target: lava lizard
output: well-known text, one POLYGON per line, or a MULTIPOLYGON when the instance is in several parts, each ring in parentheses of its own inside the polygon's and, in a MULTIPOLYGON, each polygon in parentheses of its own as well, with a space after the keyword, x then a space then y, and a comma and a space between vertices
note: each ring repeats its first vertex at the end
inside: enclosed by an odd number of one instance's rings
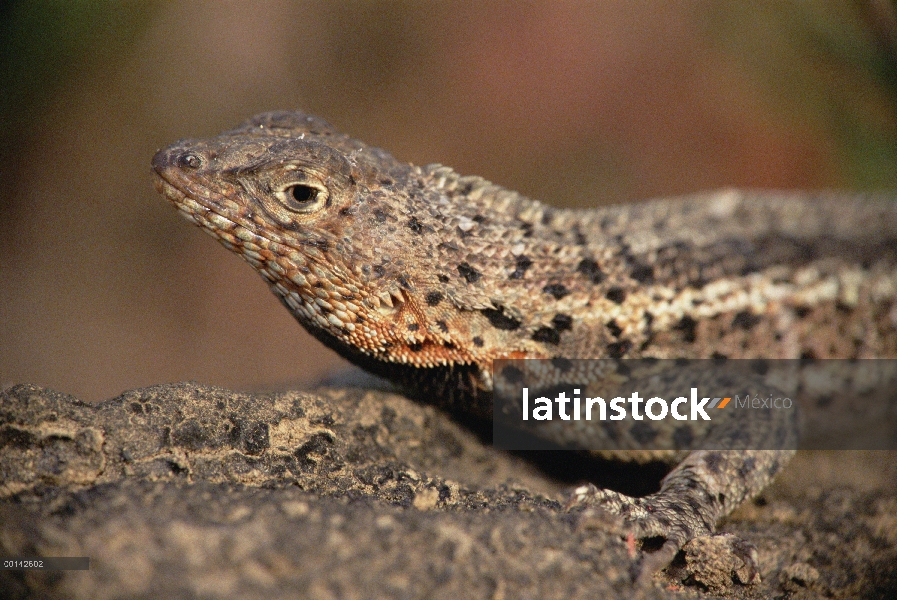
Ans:
MULTIPOLYGON (((897 205, 894 200, 819 194, 728 191, 588 210, 558 210, 474 176, 463 176, 442 165, 415 166, 338 132, 325 121, 296 111, 259 114, 240 126, 208 140, 182 140, 155 154, 156 187, 183 214, 253 266, 292 314, 314 336, 352 362, 399 384, 408 394, 460 413, 491 417, 492 360, 503 358, 700 358, 897 357, 897 205)), ((665 478, 659 492, 639 499, 587 485, 574 491, 571 504, 598 505, 624 519, 637 537, 666 540, 658 559, 666 562, 687 540, 712 533, 718 520, 766 486, 792 455, 788 450, 702 451, 689 452, 665 478)))

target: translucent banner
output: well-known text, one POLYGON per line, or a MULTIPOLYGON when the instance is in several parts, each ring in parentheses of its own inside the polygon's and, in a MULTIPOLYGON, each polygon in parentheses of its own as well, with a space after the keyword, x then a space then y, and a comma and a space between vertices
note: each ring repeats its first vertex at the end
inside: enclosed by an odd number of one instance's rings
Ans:
POLYGON ((667 451, 672 450, 897 449, 897 360, 755 360, 617 359, 571 360, 558 358, 550 360, 496 360, 493 366, 494 442, 497 447, 517 450, 555 448, 572 448, 596 451, 637 450, 667 451))

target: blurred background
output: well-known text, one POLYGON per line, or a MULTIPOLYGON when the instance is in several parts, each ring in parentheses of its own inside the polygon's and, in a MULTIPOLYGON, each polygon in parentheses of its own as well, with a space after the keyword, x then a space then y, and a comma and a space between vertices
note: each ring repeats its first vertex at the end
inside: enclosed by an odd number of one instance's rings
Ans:
POLYGON ((149 162, 155 151, 179 138, 213 136, 259 111, 300 108, 326 118, 344 131, 414 163, 442 162, 559 206, 595 206, 727 186, 897 191, 897 24, 894 0, 755 2, 606 0, 602 2, 457 3, 289 2, 34 0, 0 4, 0 386, 30 381, 94 402, 143 385, 190 379, 242 390, 299 385, 339 368, 342 360, 304 333, 248 266, 184 220, 153 190, 149 162))

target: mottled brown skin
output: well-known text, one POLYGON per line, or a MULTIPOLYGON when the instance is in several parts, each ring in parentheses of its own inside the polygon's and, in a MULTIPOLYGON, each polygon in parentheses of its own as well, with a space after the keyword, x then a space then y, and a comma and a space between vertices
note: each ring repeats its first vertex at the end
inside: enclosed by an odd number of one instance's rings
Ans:
MULTIPOLYGON (((409 394, 454 410, 488 418, 491 413, 491 361, 498 358, 609 357, 852 358, 897 356, 897 209, 891 201, 858 197, 726 191, 686 198, 579 211, 555 209, 475 177, 461 176, 443 165, 414 166, 338 132, 322 120, 299 113, 275 112, 256 116, 238 128, 211 139, 181 141, 158 153, 153 161, 158 189, 187 217, 251 264, 265 279, 298 321, 320 340, 354 362, 405 387, 409 394)), ((692 452, 667 476, 659 493, 638 500, 603 490, 580 488, 573 497, 581 504, 597 504, 624 517, 640 537, 660 536, 668 540, 666 556, 692 537, 712 532, 717 520, 764 487, 790 456, 788 451, 692 452)))

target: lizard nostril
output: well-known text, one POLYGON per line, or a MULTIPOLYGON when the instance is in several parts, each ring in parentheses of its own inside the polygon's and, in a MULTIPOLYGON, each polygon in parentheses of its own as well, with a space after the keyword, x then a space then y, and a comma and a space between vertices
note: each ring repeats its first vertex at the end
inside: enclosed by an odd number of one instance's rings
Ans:
POLYGON ((180 168, 198 169, 202 165, 202 161, 199 156, 191 152, 187 152, 176 157, 176 163, 180 168))

